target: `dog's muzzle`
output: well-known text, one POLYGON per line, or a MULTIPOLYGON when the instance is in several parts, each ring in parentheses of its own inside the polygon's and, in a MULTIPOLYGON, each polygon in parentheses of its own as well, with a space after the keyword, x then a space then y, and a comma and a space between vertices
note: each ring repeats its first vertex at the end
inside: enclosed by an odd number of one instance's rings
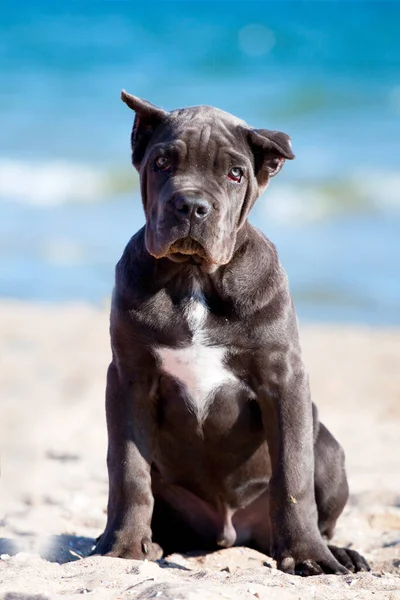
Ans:
POLYGON ((192 224, 199 224, 205 221, 211 211, 211 205, 208 201, 197 194, 183 194, 181 193, 174 196, 170 201, 170 210, 172 211, 179 222, 189 222, 192 224))

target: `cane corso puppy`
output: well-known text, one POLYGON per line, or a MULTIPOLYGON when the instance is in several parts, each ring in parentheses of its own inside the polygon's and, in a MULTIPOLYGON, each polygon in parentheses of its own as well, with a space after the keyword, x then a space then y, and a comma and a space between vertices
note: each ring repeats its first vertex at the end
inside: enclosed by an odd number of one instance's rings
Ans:
POLYGON ((317 409, 311 402, 308 379, 301 355, 296 316, 285 273, 272 242, 247 221, 250 210, 271 179, 293 155, 289 138, 285 133, 249 127, 245 122, 216 108, 202 106, 166 111, 123 91, 122 100, 136 113, 131 139, 133 164, 139 172, 146 223, 130 240, 118 264, 111 313, 112 360, 107 375, 106 407, 109 445, 108 450, 109 493, 107 525, 93 552, 118 557, 155 560, 172 551, 208 550, 244 544, 274 557, 280 570, 305 575, 367 570, 367 562, 355 551, 328 545, 323 538, 329 538, 349 496, 342 448, 318 418, 317 409))

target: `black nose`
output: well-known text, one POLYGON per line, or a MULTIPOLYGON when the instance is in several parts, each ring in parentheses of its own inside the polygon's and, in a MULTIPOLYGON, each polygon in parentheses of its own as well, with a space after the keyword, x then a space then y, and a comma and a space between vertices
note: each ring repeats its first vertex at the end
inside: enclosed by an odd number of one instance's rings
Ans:
POLYGON ((205 219, 209 213, 211 209, 211 205, 205 200, 201 198, 194 198, 183 196, 178 196, 174 201, 174 206, 175 212, 178 216, 183 217, 189 220, 196 221, 201 221, 205 219))

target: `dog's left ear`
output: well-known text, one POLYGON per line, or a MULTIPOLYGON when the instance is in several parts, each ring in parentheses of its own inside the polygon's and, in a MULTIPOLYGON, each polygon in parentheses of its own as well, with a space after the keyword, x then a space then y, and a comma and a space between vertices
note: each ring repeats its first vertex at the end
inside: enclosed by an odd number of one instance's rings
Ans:
POLYGON ((159 125, 167 119, 170 113, 156 106, 145 100, 132 95, 123 90, 121 93, 121 98, 124 103, 136 113, 131 136, 132 158, 132 162, 136 169, 139 170, 149 141, 155 130, 159 125))
POLYGON ((295 157, 291 149, 291 143, 290 138, 286 133, 261 129, 250 129, 248 132, 248 140, 254 156, 255 170, 255 174, 260 187, 263 188, 267 185, 269 179, 279 173, 286 159, 293 160, 295 157))

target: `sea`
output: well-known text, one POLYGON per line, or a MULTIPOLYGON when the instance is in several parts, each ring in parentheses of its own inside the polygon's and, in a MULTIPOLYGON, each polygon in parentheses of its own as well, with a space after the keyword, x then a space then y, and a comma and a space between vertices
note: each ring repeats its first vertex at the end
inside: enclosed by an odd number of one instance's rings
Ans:
POLYGON ((296 159, 287 163, 255 206, 250 220, 275 243, 287 272, 300 321, 392 326, 400 324, 400 2, 357 0, 216 0, 16 0, 2 3, 0 10, 0 297, 27 301, 50 302, 86 301, 99 306, 108 301, 113 287, 114 267, 128 240, 144 223, 137 175, 131 165, 129 142, 133 114, 119 99, 123 88, 166 109, 202 104, 215 105, 246 120, 251 126, 286 131, 291 137, 296 159))

